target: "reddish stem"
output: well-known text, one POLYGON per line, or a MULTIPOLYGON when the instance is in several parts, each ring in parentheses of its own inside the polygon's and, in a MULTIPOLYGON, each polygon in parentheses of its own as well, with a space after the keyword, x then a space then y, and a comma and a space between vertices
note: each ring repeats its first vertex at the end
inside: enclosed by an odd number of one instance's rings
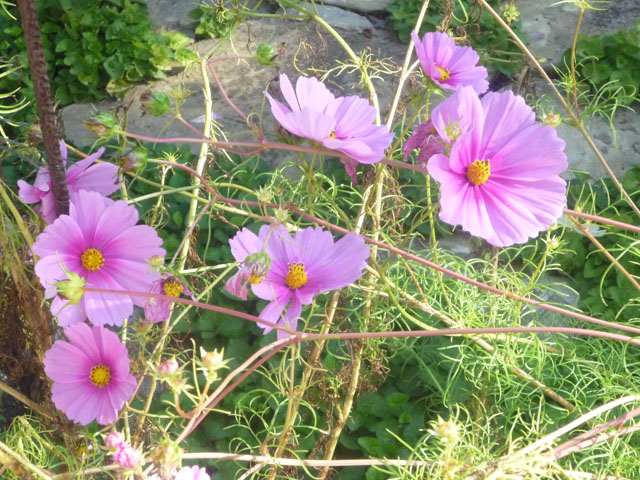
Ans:
POLYGON ((262 132, 231 100, 228 96, 222 84, 213 67, 212 63, 208 63, 208 67, 223 97, 229 106, 245 120, 252 130, 254 130, 259 137, 262 142, 266 141, 264 135, 262 132))
POLYGON ((564 213, 568 215, 581 218, 599 223, 613 226, 635 232, 640 234, 640 227, 622 222, 616 221, 608 218, 576 211, 568 209, 564 209, 564 213))
POLYGON ((640 346, 640 340, 624 335, 615 333, 569 327, 503 327, 450 329, 407 331, 348 333, 316 334, 306 334, 283 327, 250 314, 223 307, 216 306, 188 299, 147 292, 105 289, 88 287, 84 287, 85 292, 91 292, 140 297, 153 298, 189 305, 230 315, 258 323, 267 325, 273 328, 290 334, 294 342, 314 340, 327 340, 336 339, 351 340, 360 339, 383 338, 430 337, 437 336, 483 334, 524 333, 562 333, 591 336, 625 342, 640 346))
MULTIPOLYGON (((495 294, 504 296, 510 299, 536 307, 595 324, 624 331, 640 334, 640 328, 615 323, 602 320, 583 314, 545 303, 496 288, 465 276, 391 245, 362 236, 366 243, 385 249, 445 274, 458 280, 495 294)), ((260 207, 281 208, 275 204, 233 199, 222 196, 212 187, 193 168, 177 163, 159 160, 155 163, 170 165, 184 170, 199 178, 206 189, 219 200, 229 204, 260 207)), ((351 233, 350 231, 313 216, 302 211, 290 204, 288 209, 300 216, 328 229, 345 234, 351 233)))
POLYGON ((230 315, 249 320, 262 325, 268 326, 274 329, 283 331, 292 335, 299 334, 296 331, 288 328, 260 318, 253 315, 227 308, 208 304, 184 298, 173 297, 165 295, 148 292, 141 292, 107 289, 88 287, 84 287, 84 292, 90 292, 114 294, 130 296, 137 296, 165 300, 170 302, 183 304, 197 307, 230 315))

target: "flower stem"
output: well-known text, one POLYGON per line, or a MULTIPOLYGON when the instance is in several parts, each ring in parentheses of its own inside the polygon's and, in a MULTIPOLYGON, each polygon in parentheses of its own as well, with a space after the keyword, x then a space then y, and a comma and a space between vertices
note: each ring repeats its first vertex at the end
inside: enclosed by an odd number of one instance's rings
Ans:
MULTIPOLYGON (((212 134, 212 98, 208 75, 207 74, 207 58, 202 58, 200 62, 200 71, 202 78, 205 107, 204 136, 207 137, 212 134)), ((196 212, 198 204, 197 200, 192 199, 190 203, 186 224, 185 223, 186 230, 179 256, 179 269, 184 269, 191 243, 191 233, 195 225, 196 212)), ((200 191, 199 187, 200 181, 207 160, 209 144, 204 141, 201 146, 196 168, 199 176, 194 178, 194 183, 197 187, 192 194, 197 197, 200 191)))

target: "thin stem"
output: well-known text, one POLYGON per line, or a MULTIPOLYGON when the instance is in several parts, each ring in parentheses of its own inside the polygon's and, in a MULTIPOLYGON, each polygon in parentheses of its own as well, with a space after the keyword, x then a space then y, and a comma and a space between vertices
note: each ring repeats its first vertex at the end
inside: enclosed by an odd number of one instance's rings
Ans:
MULTIPOLYGON (((205 113, 204 134, 207 138, 212 132, 211 126, 212 124, 212 98, 208 75, 207 74, 207 60, 203 58, 200 63, 200 70, 202 78, 204 98, 205 100, 205 113)), ((186 232, 183 238, 183 243, 179 259, 179 269, 184 269, 191 243, 191 233, 195 225, 195 220, 198 203, 196 200, 192 199, 190 203, 186 224, 186 232)), ((197 163, 196 170, 200 175, 193 180, 197 186, 201 181, 208 154, 208 143, 205 142, 201 144, 201 148, 197 163)), ((192 194, 197 197, 200 191, 197 187, 192 194)))
MULTIPOLYGON (((389 128, 391 128, 395 114, 401 95, 403 87, 413 68, 409 68, 414 45, 412 38, 409 43, 398 81, 398 83, 386 123, 389 128)), ((425 0, 423 3, 418 16, 414 30, 419 35, 419 30, 429 5, 429 0, 425 0)), ((413 66, 414 68, 416 66, 415 62, 413 66)))
POLYGON ((51 480, 52 477, 46 472, 38 467, 34 465, 22 456, 13 450, 7 445, 0 441, 0 451, 13 459, 27 470, 43 480, 51 480))
POLYGON ((284 458, 217 452, 198 452, 196 453, 186 453, 181 456, 185 460, 228 460, 248 462, 257 462, 274 465, 304 467, 341 467, 364 466, 400 466, 421 467, 433 465, 431 462, 412 460, 386 459, 382 460, 372 459, 352 459, 330 460, 303 460, 288 458, 284 458))
MULTIPOLYGON (((529 298, 522 297, 514 293, 505 291, 470 278, 398 248, 388 244, 363 236, 366 243, 380 247, 450 276, 458 280, 492 293, 504 296, 512 300, 581 320, 591 323, 611 328, 640 334, 640 328, 602 320, 583 314, 545 303, 529 298)), ((336 232, 346 234, 350 231, 308 214, 293 206, 289 206, 289 210, 302 217, 336 232)), ((231 199, 221 196, 210 186, 204 181, 204 186, 221 201, 234 204, 243 204, 260 208, 267 207, 278 209, 280 205, 231 199)), ((199 174, 186 165, 166 161, 162 162, 187 171, 194 175, 199 174)), ((363 217, 359 217, 360 222, 363 217)))
POLYGON ((576 217, 582 218, 586 220, 590 220, 599 223, 609 225, 624 229, 638 233, 640 233, 640 227, 638 226, 621 222, 604 217, 589 214, 568 209, 563 209, 564 213, 571 216, 576 217))
POLYGON ((578 20, 574 35, 571 51, 571 72, 573 84, 574 94, 574 100, 576 115, 579 119, 580 115, 580 112, 578 104, 577 83, 576 71, 575 66, 576 47, 581 24, 585 10, 584 6, 581 6, 578 20))
POLYGON ((591 233, 588 228, 584 226, 579 222, 571 216, 569 216, 570 219, 574 224, 607 258, 632 284, 640 292, 640 284, 636 280, 618 261, 591 233))
POLYGON ((310 19, 318 24, 326 30, 340 45, 351 59, 359 68, 363 82, 369 93, 371 102, 376 110, 376 124, 380 125, 380 110, 376 92, 366 68, 362 63, 361 59, 357 56, 350 46, 335 29, 322 18, 299 4, 288 0, 280 0, 280 2, 298 10, 307 15, 310 19))
POLYGON ((15 398, 33 410, 37 412, 41 415, 50 420, 53 420, 55 414, 42 406, 33 401, 25 395, 20 392, 4 382, 0 380, 0 390, 1 390, 15 398))

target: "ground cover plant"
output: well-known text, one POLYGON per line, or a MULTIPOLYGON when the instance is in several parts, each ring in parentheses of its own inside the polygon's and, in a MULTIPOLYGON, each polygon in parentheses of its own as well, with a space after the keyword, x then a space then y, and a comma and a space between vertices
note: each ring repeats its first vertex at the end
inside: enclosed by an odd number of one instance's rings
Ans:
MULTIPOLYGON (((275 48, 262 43, 250 63, 274 70, 275 88, 264 93, 262 113, 242 112, 215 73, 224 58, 202 53, 193 66, 201 76, 205 100, 202 130, 182 120, 179 99, 156 91, 145 104, 148 116, 170 112, 194 134, 188 138, 153 137, 139 133, 123 114, 100 112, 87 124, 100 139, 90 153, 49 135, 46 109, 41 110, 41 137, 6 138, 2 149, 0 339, 0 474, 9 478, 241 479, 252 478, 434 479, 639 478, 637 428, 640 348, 638 317, 638 169, 596 183, 578 172, 568 182, 565 143, 555 128, 562 122, 576 127, 590 141, 585 123, 599 104, 579 90, 575 64, 552 82, 511 27, 514 9, 498 12, 484 0, 475 5, 509 36, 554 91, 562 111, 537 108, 511 89, 492 92, 488 68, 468 41, 428 27, 429 1, 420 4, 390 106, 380 106, 372 78, 377 64, 349 47, 341 36, 301 3, 280 0, 280 5, 327 30, 343 46, 360 81, 367 95, 340 94, 325 77, 308 71, 278 72, 275 48), (229 138, 211 103, 214 85, 245 125, 251 139, 229 138), (270 166, 262 156, 271 151, 295 153, 295 159, 270 166), (469 252, 457 253, 441 246, 453 237, 468 240, 469 252), (276 135, 263 131, 266 120, 278 124, 276 135), (35 154, 45 140, 46 164, 35 154)), ((226 5, 236 19, 267 15, 242 5, 226 5)), ((21 106, 19 98, 0 111, 4 117, 21 106)), ((612 171, 593 142, 589 142, 608 173, 612 171)), ((576 16, 590 5, 576 0, 576 16)))

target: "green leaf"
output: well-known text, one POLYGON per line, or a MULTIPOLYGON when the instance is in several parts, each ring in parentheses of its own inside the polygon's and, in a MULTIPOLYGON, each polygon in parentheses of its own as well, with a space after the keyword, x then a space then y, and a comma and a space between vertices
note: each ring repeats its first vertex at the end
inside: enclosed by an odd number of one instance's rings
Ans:
POLYGON ((171 108, 171 102, 170 97, 166 94, 158 92, 154 92, 152 100, 143 104, 146 105, 145 111, 149 113, 154 116, 159 116, 163 114, 171 108))
POLYGON ((390 407, 395 408, 400 407, 408 401, 410 397, 407 393, 395 392, 386 397, 386 402, 390 407))
POLYGON ((55 48, 55 52, 58 53, 65 52, 70 50, 76 48, 77 44, 78 43, 69 38, 66 38, 56 44, 55 48))
POLYGON ((179 227, 181 227, 183 223, 183 219, 182 215, 179 210, 177 210, 173 213, 172 218, 175 224, 179 227))
POLYGON ((117 53, 112 55, 104 60, 103 65, 106 71, 112 79, 119 79, 123 77, 125 70, 123 59, 121 53, 117 53))

